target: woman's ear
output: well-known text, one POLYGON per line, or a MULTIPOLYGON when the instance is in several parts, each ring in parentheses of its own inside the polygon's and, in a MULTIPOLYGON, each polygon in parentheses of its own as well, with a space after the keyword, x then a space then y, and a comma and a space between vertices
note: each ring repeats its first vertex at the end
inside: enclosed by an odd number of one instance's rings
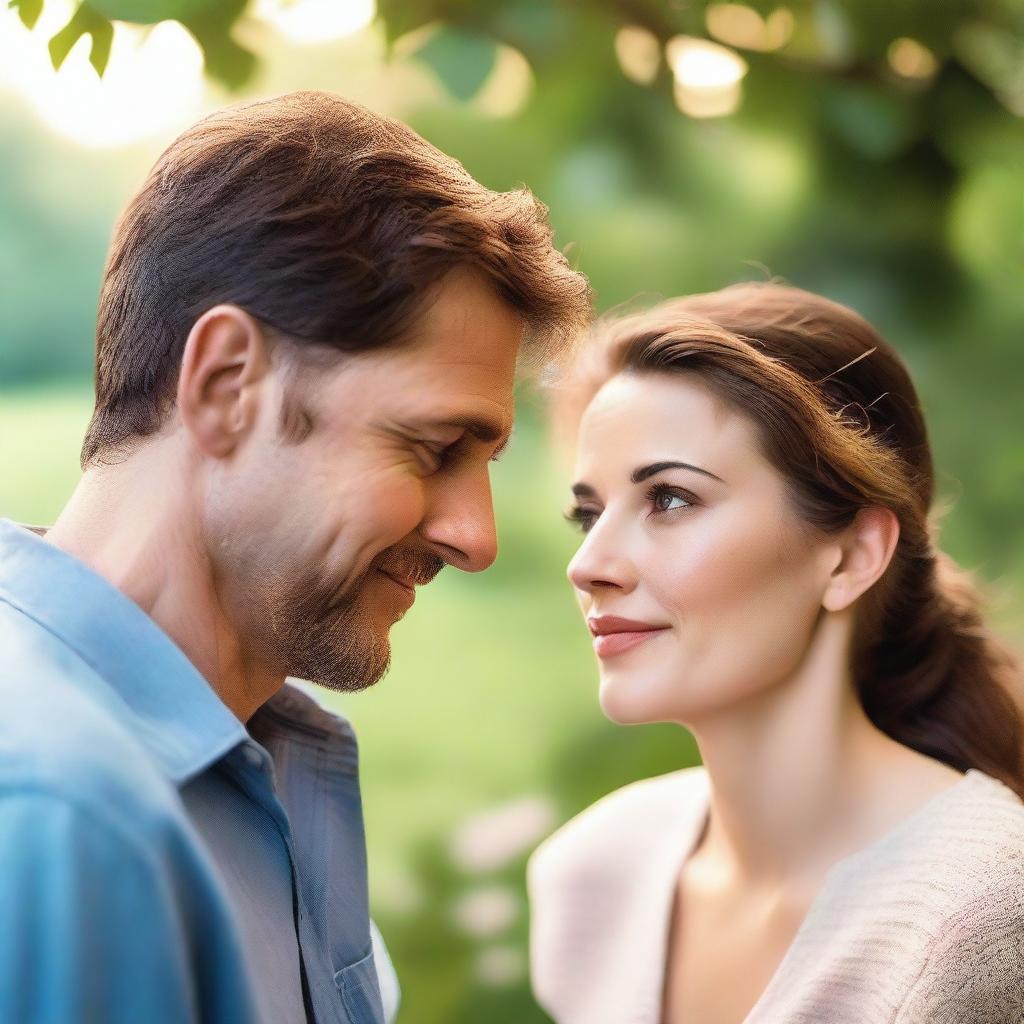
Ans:
POLYGON ((822 598, 822 606, 830 611, 840 611, 850 606, 882 576, 890 561, 899 538, 900 526, 895 514, 891 509, 873 506, 860 509, 839 545, 841 557, 832 572, 822 598))
POLYGON ((188 336, 183 354, 176 399, 178 411, 183 424, 197 446, 208 455, 223 457, 231 452, 256 422, 263 381, 271 365, 265 338, 258 322, 239 307, 223 303, 208 310, 195 322, 188 336))

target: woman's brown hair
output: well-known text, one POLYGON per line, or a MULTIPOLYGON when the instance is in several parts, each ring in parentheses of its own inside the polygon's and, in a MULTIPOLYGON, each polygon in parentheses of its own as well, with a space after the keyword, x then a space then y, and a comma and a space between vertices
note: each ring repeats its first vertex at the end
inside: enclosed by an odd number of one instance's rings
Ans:
POLYGON ((664 302, 649 311, 602 321, 581 353, 562 409, 571 424, 603 382, 618 373, 696 373, 719 397, 754 421, 765 457, 785 477, 796 512, 808 527, 830 533, 848 527, 861 507, 891 508, 900 522, 899 540, 885 573, 858 601, 851 667, 859 698, 870 720, 894 740, 962 771, 974 767, 1007 784, 1024 799, 1021 710, 1016 700, 1021 676, 1016 656, 985 625, 981 596, 973 578, 936 546, 937 524, 933 510, 934 472, 926 428, 916 390, 900 357, 869 323, 848 308, 800 289, 769 283, 737 285, 712 293, 664 302))

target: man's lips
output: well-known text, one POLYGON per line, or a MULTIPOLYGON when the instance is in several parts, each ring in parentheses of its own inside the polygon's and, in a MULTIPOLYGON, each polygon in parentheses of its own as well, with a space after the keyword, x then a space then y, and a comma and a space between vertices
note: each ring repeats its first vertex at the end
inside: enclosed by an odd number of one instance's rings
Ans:
POLYGON ((377 566, 377 571, 402 591, 402 601, 408 606, 414 604, 416 587, 426 585, 436 576, 443 564, 438 560, 438 565, 409 566, 403 569, 396 566, 386 567, 377 566))
POLYGON ((666 632, 670 627, 616 616, 599 616, 587 619, 588 626, 594 637, 593 645, 598 657, 607 658, 633 648, 659 634, 666 632))
POLYGON ((410 589, 428 584, 439 574, 445 563, 436 556, 407 554, 402 557, 394 557, 383 559, 373 567, 401 586, 410 589))
POLYGON ((400 604, 406 610, 412 606, 415 600, 415 587, 408 579, 397 577, 388 571, 378 568, 377 570, 384 579, 392 585, 391 589, 396 603, 400 604))
POLYGON ((411 592, 415 592, 416 581, 414 581, 383 569, 379 569, 380 572, 398 585, 411 592))

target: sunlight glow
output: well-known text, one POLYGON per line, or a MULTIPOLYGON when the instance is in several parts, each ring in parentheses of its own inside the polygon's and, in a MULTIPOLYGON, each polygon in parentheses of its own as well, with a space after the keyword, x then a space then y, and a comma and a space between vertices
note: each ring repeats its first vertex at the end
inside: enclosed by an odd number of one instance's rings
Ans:
POLYGON ((720 117, 732 113, 738 108, 742 95, 741 82, 747 71, 747 64, 741 57, 729 48, 713 42, 695 37, 677 36, 669 41, 666 47, 667 56, 675 78, 674 95, 677 106, 683 113, 695 118, 720 117))
POLYGON ((495 66, 480 91, 472 100, 472 106, 488 117, 501 118, 514 116, 523 110, 532 92, 534 77, 529 63, 522 53, 511 47, 500 45, 498 50, 495 66))
POLYGON ((907 37, 902 37, 893 41, 889 47, 887 55, 891 67, 900 75, 907 78, 922 79, 931 78, 938 69, 938 62, 934 55, 927 47, 915 40, 907 37))
POLYGON ((122 146, 163 134, 194 119, 200 113, 203 96, 203 56, 196 42, 179 23, 166 21, 147 29, 115 22, 110 61, 101 79, 88 61, 92 37, 84 37, 76 43, 58 72, 53 70, 47 47, 49 39, 67 23, 73 11, 72 4, 49 0, 31 33, 19 22, 15 11, 4 10, 0 22, 0 84, 19 93, 53 131, 82 145, 97 148, 122 146))
POLYGON ((720 41, 740 48, 766 52, 778 49, 790 40, 795 24, 792 12, 787 7, 779 7, 766 18, 752 8, 739 3, 712 3, 707 7, 705 15, 709 33, 720 41))
POLYGON ((265 21, 291 40, 300 43, 317 43, 341 38, 355 34, 370 24, 375 16, 375 0, 258 0, 253 10, 256 17, 265 21))
POLYGON ((661 60, 661 49, 657 37, 646 29, 636 26, 625 26, 617 32, 614 42, 616 55, 621 68, 626 77, 639 84, 650 84, 656 77, 661 60))

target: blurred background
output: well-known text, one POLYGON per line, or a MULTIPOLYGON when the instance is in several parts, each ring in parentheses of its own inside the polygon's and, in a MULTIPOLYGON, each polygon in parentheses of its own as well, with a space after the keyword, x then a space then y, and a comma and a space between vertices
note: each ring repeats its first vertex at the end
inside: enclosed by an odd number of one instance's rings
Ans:
MULTIPOLYGON (((994 625, 1020 647, 1024 606, 1024 535, 1019 527, 1024 471, 1020 394, 1024 383, 1024 8, 1018 0, 798 0, 784 4, 587 0, 95 0, 78 8, 62 0, 14 0, 0 17, 0 514, 24 522, 51 523, 78 479, 78 448, 90 410, 94 312, 105 252, 115 216, 156 156, 183 126, 222 104, 302 88, 327 88, 406 121, 495 190, 528 184, 549 207, 559 243, 593 282, 601 310, 641 295, 648 301, 772 274, 851 305, 877 324, 909 361, 927 409, 945 506, 943 546, 989 584, 994 625)), ((633 779, 697 762, 690 735, 674 727, 621 728, 605 722, 598 708, 592 653, 563 572, 577 539, 559 515, 568 498, 566 467, 549 453, 542 393, 523 391, 514 442, 493 472, 502 551, 495 568, 481 577, 444 573, 395 631, 393 669, 385 681, 365 694, 327 699, 352 719, 360 735, 373 907, 402 978, 404 1024, 543 1022, 526 985, 525 857, 540 838, 596 797, 633 779)))

